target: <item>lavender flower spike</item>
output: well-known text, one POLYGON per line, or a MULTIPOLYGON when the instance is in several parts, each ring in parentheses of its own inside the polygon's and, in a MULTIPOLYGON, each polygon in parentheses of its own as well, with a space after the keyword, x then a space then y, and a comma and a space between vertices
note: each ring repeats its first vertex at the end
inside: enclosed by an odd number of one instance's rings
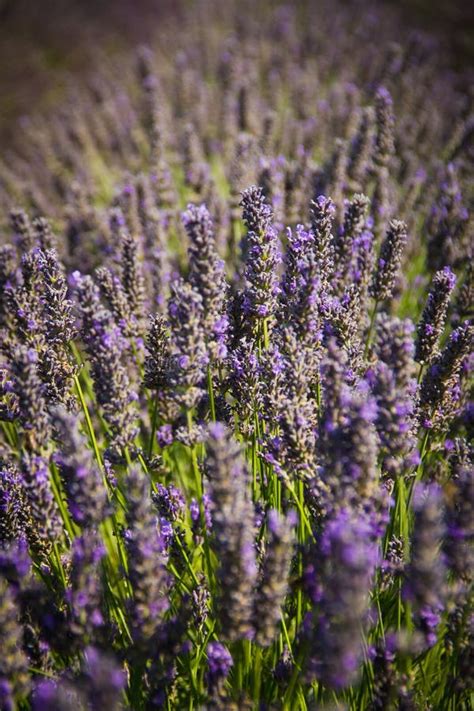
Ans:
POLYGON ((143 310, 145 298, 145 290, 144 279, 139 254, 139 244, 135 235, 131 234, 125 226, 123 215, 119 214, 112 217, 112 221, 118 220, 121 252, 120 261, 121 281, 128 300, 131 312, 139 324, 143 318, 143 310))
POLYGON ((79 276, 75 278, 78 282, 78 295, 82 319, 82 333, 91 362, 91 371, 98 403, 102 406, 105 419, 111 430, 113 447, 122 448, 130 444, 136 433, 134 422, 136 417, 133 405, 137 398, 130 386, 130 380, 123 361, 126 344, 117 325, 113 321, 111 313, 102 306, 98 289, 89 276, 79 276))
POLYGON ((22 459, 21 470, 24 488, 30 516, 27 528, 27 535, 30 546, 35 553, 42 557, 49 554, 52 544, 57 541, 62 531, 62 526, 58 507, 53 495, 47 463, 42 457, 25 454, 22 459))
POLYGON ((76 524, 84 528, 97 529, 107 513, 107 493, 98 466, 95 462, 84 438, 78 431, 79 424, 78 418, 59 408, 54 414, 54 423, 60 444, 60 453, 56 458, 68 497, 68 504, 72 517, 76 524))
POLYGON ((169 321, 171 329, 171 353, 170 368, 168 372, 168 384, 171 396, 180 404, 189 410, 199 402, 204 393, 202 385, 205 378, 205 371, 208 361, 208 357, 206 345, 206 336, 203 326, 204 314, 202 296, 188 283, 180 280, 173 283, 172 288, 172 294, 168 304, 169 321))
POLYGON ((279 277, 277 269, 281 259, 279 249, 277 234, 272 224, 272 213, 270 208, 264 201, 262 189, 253 186, 242 192, 243 219, 248 229, 247 238, 247 251, 245 257, 245 283, 243 303, 244 312, 257 324, 273 316, 277 308, 277 298, 279 291, 279 277))
POLYGON ((212 220, 208 210, 204 205, 199 206, 189 205, 183 216, 183 222, 190 240, 189 255, 190 268, 189 275, 189 281, 202 297, 204 316, 203 326, 207 335, 210 352, 213 358, 222 359, 226 354, 226 335, 228 324, 225 310, 226 288, 224 265, 223 261, 219 258, 216 248, 212 220))
POLYGON ((429 427, 441 423, 443 419, 443 408, 448 405, 451 390, 456 384, 463 362, 471 352, 474 339, 474 327, 467 322, 452 333, 442 352, 438 355, 430 366, 421 384, 419 394, 419 408, 420 422, 425 426, 429 427))
POLYGON ((232 656, 225 646, 218 642, 210 642, 207 647, 208 671, 206 676, 209 694, 217 703, 222 698, 224 694, 223 686, 233 664, 232 656))
POLYGON ((440 554, 440 546, 444 532, 441 490, 434 484, 417 491, 414 505, 415 511, 415 522, 410 565, 408 570, 405 591, 407 598, 412 602, 416 625, 423 635, 428 646, 432 646, 436 640, 436 635, 435 631, 444 602, 445 588, 445 569, 443 560, 440 554))
POLYGON ((354 247, 366 228, 368 210, 370 203, 369 198, 362 194, 355 194, 351 201, 346 201, 345 205, 344 218, 342 230, 336 243, 336 248, 338 260, 338 276, 341 288, 345 285, 354 252, 354 247))
POLYGON ((378 444, 374 423, 377 415, 376 403, 369 393, 350 392, 343 388, 341 395, 340 408, 337 421, 333 424, 325 418, 324 447, 324 456, 321 474, 324 483, 330 488, 329 506, 339 508, 352 502, 355 506, 357 501, 366 502, 368 498, 377 495, 379 491, 377 462, 378 444))
POLYGON ((165 561, 158 523, 150 493, 149 483, 141 470, 133 468, 128 477, 127 486, 128 497, 127 528, 125 539, 128 558, 128 573, 133 592, 133 597, 131 613, 133 638, 137 649, 147 653, 150 642, 160 623, 163 614, 168 608, 167 592, 168 586, 167 576, 164 566, 165 561))
POLYGON ((22 480, 19 473, 15 467, 2 462, 0 473, 0 548, 6 547, 11 543, 17 542, 24 538, 25 532, 25 526, 28 520, 29 511, 22 480))
POLYGON ((0 657, 0 708, 8 710, 16 708, 14 698, 26 697, 29 689, 28 672, 28 661, 22 649, 22 629, 18 622, 19 611, 16 606, 12 591, 6 580, 0 577, 0 642, 2 651, 0 657))
POLYGON ((330 289, 331 285, 331 278, 334 271, 334 238, 331 232, 336 209, 331 199, 321 195, 315 201, 311 201, 310 212, 311 231, 314 239, 314 250, 320 276, 322 283, 326 289, 330 289))
POLYGON ((95 647, 90 646, 85 649, 84 660, 78 682, 78 687, 85 692, 91 711, 100 711, 104 709, 111 711, 119 711, 123 708, 122 695, 126 681, 125 674, 114 657, 101 651, 95 647))
POLYGON ((368 379, 377 404, 377 411, 375 423, 384 456, 382 465, 385 472, 394 477, 406 470, 412 461, 409 455, 415 450, 415 439, 413 435, 414 423, 414 403, 412 397, 397 386, 396 377, 393 371, 384 362, 379 362, 373 370, 369 372, 368 379))
POLYGON ((449 267, 445 268, 435 274, 425 307, 418 325, 415 355, 415 360, 420 363, 431 363, 437 354, 437 344, 443 332, 445 326, 450 297, 456 283, 456 277, 449 267))
POLYGON ((293 549, 293 533, 292 526, 294 519, 290 514, 285 518, 272 509, 268 516, 269 541, 260 577, 256 600, 254 623, 256 641, 263 646, 268 646, 273 642, 278 624, 281 616, 281 610, 288 588, 288 580, 289 570, 293 549))
POLYGON ((376 93, 375 101, 376 121, 376 135, 374 155, 374 161, 377 166, 382 167, 386 167, 389 163, 395 150, 394 141, 394 130, 393 101, 389 91, 384 87, 379 87, 376 93))
POLYGON ((472 466, 467 463, 461 466, 456 477, 451 480, 447 489, 446 515, 447 533, 444 548, 448 565, 456 577, 468 584, 472 583, 474 567, 474 480, 472 466))
POLYGON ((155 391, 165 386, 166 379, 166 369, 169 357, 169 339, 164 317, 158 315, 152 317, 150 321, 150 325, 145 342, 147 354, 144 366, 145 370, 144 379, 144 386, 155 391))
POLYGON ((103 593, 101 583, 101 561, 105 554, 105 549, 96 533, 89 531, 74 540, 72 550, 70 585, 66 592, 66 597, 70 610, 70 628, 76 644, 80 647, 103 637, 104 625, 104 618, 101 610, 103 593))
POLYGON ((345 688, 355 680, 362 660, 362 634, 368 609, 369 595, 376 566, 379 559, 379 553, 372 539, 369 523, 363 518, 358 518, 347 509, 343 509, 327 522, 318 547, 315 565, 308 570, 309 584, 314 587, 315 622, 310 634, 311 653, 308 663, 308 673, 311 679, 316 678, 329 687, 335 689, 345 688))
POLYGON ((39 370, 48 395, 53 402, 64 405, 69 408, 73 408, 75 403, 70 392, 72 388, 72 377, 75 371, 75 366, 69 350, 69 344, 75 335, 73 305, 71 300, 67 298, 67 284, 66 277, 55 250, 39 251, 38 258, 38 263, 41 273, 43 292, 42 302, 43 306, 43 319, 42 328, 46 342, 44 351, 39 363, 39 370))
POLYGON ((27 213, 21 209, 15 209, 10 212, 10 219, 12 228, 16 238, 23 252, 26 252, 34 247, 34 233, 27 213))
POLYGON ((257 235, 263 236, 270 225, 272 220, 272 212, 270 207, 265 201, 263 190, 256 186, 251 186, 242 192, 241 200, 242 214, 243 220, 247 228, 248 232, 257 235))
POLYGON ((11 365, 13 376, 13 389, 18 401, 19 419, 24 431, 25 443, 28 450, 38 452, 47 443, 50 433, 50 425, 45 396, 44 389, 39 376, 38 367, 38 357, 35 350, 20 346, 14 352, 11 365))
POLYGON ((378 358, 390 368, 394 375, 397 386, 407 393, 412 386, 415 370, 414 355, 415 351, 413 342, 414 324, 410 319, 400 319, 392 317, 382 312, 377 318, 376 331, 376 350, 378 358))
POLYGON ((210 426, 206 443, 207 450, 206 469, 209 481, 209 491, 212 502, 213 539, 216 554, 219 561, 218 579, 220 586, 220 594, 218 606, 222 638, 231 641, 248 637, 252 634, 253 608, 252 592, 256 579, 256 566, 254 542, 253 508, 250 501, 248 489, 248 475, 240 448, 224 425, 217 423, 210 426))
POLYGON ((397 220, 392 220, 387 231, 385 238, 382 244, 376 270, 374 274, 370 290, 371 295, 378 301, 382 301, 391 298, 399 271, 401 263, 403 250, 407 239, 407 230, 406 225, 403 221, 397 220))

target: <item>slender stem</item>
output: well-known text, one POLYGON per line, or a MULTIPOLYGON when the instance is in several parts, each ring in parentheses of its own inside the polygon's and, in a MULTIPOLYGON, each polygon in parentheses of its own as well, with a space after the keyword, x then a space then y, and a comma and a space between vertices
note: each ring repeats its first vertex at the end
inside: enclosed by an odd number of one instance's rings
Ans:
POLYGON ((419 371, 418 370, 417 385, 419 386, 421 382, 423 374, 424 368, 424 364, 420 364, 419 371))
POLYGON ((317 409, 318 421, 321 421, 321 407, 322 403, 321 386, 321 380, 319 375, 319 373, 317 377, 316 388, 316 399, 317 409))
POLYGON ((150 458, 153 453, 154 442, 157 428, 158 406, 158 397, 155 393, 153 408, 151 432, 150 437, 148 449, 148 457, 150 458))
POLYGON ((210 404, 211 418, 214 423, 216 420, 216 414, 214 394, 213 387, 212 374, 210 365, 208 365, 207 372, 207 379, 209 399, 210 404))
POLYGON ((415 471, 415 475, 412 479, 407 502, 407 507, 409 507, 411 503, 416 485, 420 479, 423 472, 423 468, 428 451, 428 447, 430 435, 430 430, 426 430, 425 434, 424 434, 420 450, 420 460, 418 465, 415 471))
POLYGON ((264 346, 265 350, 268 350, 269 346, 269 340, 268 323, 267 319, 263 319, 263 336, 264 346))
POLYGON ((131 467, 133 463, 131 457, 130 452, 128 447, 125 447, 124 449, 124 453, 126 461, 128 466, 131 467))
POLYGON ((6 438, 7 442, 12 449, 15 448, 15 444, 13 436, 11 434, 8 425, 11 424, 3 421, 2 421, 1 425, 6 438))
POLYGON ((293 487, 289 481, 285 481, 284 483, 286 487, 291 494, 298 509, 301 517, 301 520, 304 521, 307 531, 310 537, 314 540, 314 536, 311 525, 304 509, 304 507, 293 487))
MULTIPOLYGON (((94 452, 96 459, 101 469, 103 469, 103 463, 98 445, 92 423, 80 382, 76 373, 73 377, 76 389, 84 414, 89 436, 94 452)), ((108 482, 106 482, 106 483, 108 487, 108 482)))
MULTIPOLYGON (((206 526, 205 511, 204 509, 203 496, 202 480, 197 457, 195 445, 191 445, 191 460, 200 514, 200 518, 204 539, 204 555, 206 563, 209 582, 212 578, 213 572, 211 561, 208 533, 206 526)), ((191 434, 193 422, 192 411, 188 409, 187 414, 188 430, 191 434)))
POLYGON ((51 483, 54 496, 59 508, 64 525, 72 541, 75 537, 76 533, 62 495, 62 489, 60 477, 56 467, 53 462, 50 467, 51 483))
POLYGON ((294 669, 283 700, 283 711, 289 711, 294 707, 291 705, 293 702, 293 691, 298 681, 301 672, 302 666, 302 662, 304 658, 305 653, 304 645, 298 656, 298 659, 294 661, 294 669))
POLYGON ((262 661, 262 648, 256 645, 253 661, 253 701, 258 708, 260 700, 261 679, 262 673, 261 667, 262 661))
POLYGON ((196 586, 199 586, 199 581, 192 566, 188 556, 179 538, 179 534, 174 537, 174 540, 178 546, 191 576, 196 586))
MULTIPOLYGON (((108 494, 110 499, 118 500, 117 492, 113 491, 107 478, 105 475, 104 466, 91 420, 85 399, 78 376, 74 375, 74 381, 78 395, 84 414, 89 436, 98 465, 103 473, 103 477, 108 494)), ((116 540, 117 552, 119 562, 124 571, 127 569, 126 560, 121 544, 115 512, 111 517, 111 523, 114 536, 116 540)), ((113 543, 112 538, 109 534, 107 521, 104 520, 103 529, 106 533, 106 537, 109 543, 109 553, 113 548, 113 543)), ((118 588, 120 592, 120 584, 118 588)), ((123 502, 120 503, 123 507, 123 502)))
POLYGON ((141 453, 139 451, 137 454, 137 458, 140 463, 145 474, 149 475, 149 471, 146 463, 141 453))
POLYGON ((284 615, 282 613, 281 621, 283 632, 288 649, 291 656, 292 658, 293 656, 292 645, 290 641, 287 627, 284 619, 284 615))
MULTIPOLYGON (((197 495, 201 505, 202 503, 202 483, 201 476, 198 463, 197 458, 196 450, 193 444, 190 449, 191 449, 191 458, 192 468, 196 490, 197 495)), ((193 421, 192 411, 188 409, 187 414, 188 432, 191 434, 192 431, 193 421)))
POLYGON ((58 545, 57 542, 53 542, 53 547, 54 557, 57 565, 58 571, 62 584, 65 590, 67 588, 67 584, 66 580, 63 566, 61 562, 58 545))

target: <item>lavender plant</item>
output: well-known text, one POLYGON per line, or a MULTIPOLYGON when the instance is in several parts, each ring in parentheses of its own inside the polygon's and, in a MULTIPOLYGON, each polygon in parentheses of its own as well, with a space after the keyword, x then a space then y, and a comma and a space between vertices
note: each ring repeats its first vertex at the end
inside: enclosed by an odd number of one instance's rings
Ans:
POLYGON ((150 45, 116 63, 99 61, 97 74, 50 114, 21 120, 21 145, 3 152, 0 161, 0 428, 0 708, 8 711, 84 709, 295 709, 471 709, 472 511, 472 246, 469 241, 473 192, 472 112, 468 80, 433 38, 410 33, 395 7, 368 3, 300 2, 288 5, 207 1, 190 6, 150 38, 150 45))

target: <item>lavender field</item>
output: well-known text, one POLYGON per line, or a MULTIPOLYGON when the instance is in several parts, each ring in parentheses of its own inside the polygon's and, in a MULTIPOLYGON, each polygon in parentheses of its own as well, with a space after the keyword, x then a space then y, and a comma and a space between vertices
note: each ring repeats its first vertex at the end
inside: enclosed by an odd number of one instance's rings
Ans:
POLYGON ((87 71, 72 73, 52 100, 17 116, 0 151, 0 711, 236 710, 275 711, 468 711, 474 709, 474 632, 473 341, 474 69, 456 58, 442 36, 414 29, 397 7, 379 2, 200 0, 168 7, 141 45, 134 40, 111 51, 92 39, 87 71))

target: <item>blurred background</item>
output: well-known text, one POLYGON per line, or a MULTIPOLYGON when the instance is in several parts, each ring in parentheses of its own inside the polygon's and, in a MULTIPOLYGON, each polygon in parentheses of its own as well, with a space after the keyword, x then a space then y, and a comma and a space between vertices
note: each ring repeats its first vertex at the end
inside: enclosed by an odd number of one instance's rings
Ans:
POLYGON ((169 15, 180 12, 180 0, 0 0, 0 142, 7 140, 14 129, 17 117, 38 108, 47 109, 59 100, 63 91, 74 76, 83 75, 92 70, 102 56, 115 56, 126 49, 151 40, 154 32, 169 15))
MULTIPOLYGON (((171 17, 183 13, 193 0, 0 0, 0 147, 11 141, 18 125, 18 118, 33 111, 47 109, 59 101, 63 92, 74 77, 87 75, 103 57, 115 56, 140 43, 151 41, 156 30, 171 17)), ((454 65, 474 68, 474 3, 467 0, 379 0, 393 6, 404 15, 409 26, 435 33, 449 49, 454 65)), ((362 12, 364 5, 363 0, 358 0, 362 12)), ((342 4, 352 0, 334 0, 342 4)))

